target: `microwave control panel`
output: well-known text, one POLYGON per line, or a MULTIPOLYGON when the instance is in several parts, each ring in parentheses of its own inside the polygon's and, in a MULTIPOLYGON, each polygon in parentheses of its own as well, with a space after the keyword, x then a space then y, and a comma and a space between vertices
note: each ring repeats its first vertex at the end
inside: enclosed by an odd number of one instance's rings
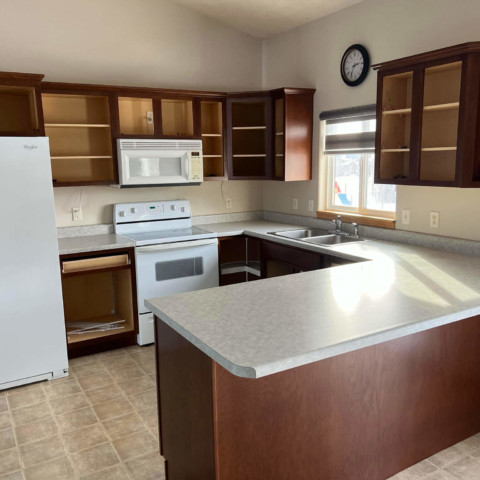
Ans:
POLYGON ((190 152, 189 156, 190 164, 189 181, 203 181, 203 162, 201 152, 190 152))

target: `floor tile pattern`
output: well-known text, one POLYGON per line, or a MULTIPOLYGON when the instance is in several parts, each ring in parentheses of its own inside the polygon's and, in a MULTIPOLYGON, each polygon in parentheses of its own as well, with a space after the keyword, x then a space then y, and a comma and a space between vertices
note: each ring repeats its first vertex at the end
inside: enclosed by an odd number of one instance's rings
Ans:
POLYGON ((69 479, 102 480, 160 480, 165 478, 163 460, 159 453, 156 397, 154 348, 134 346, 70 360, 69 377, 47 382, 42 382, 0 392, 0 480, 56 480, 69 479))
MULTIPOLYGON (((134 346, 70 360, 70 375, 63 379, 34 384, 0 392, 0 480, 54 480, 71 479, 94 480, 161 480, 165 479, 163 460, 159 453, 155 377, 154 347, 140 347, 134 346)), ((480 433, 427 459, 394 476, 389 480, 480 480, 480 433)))

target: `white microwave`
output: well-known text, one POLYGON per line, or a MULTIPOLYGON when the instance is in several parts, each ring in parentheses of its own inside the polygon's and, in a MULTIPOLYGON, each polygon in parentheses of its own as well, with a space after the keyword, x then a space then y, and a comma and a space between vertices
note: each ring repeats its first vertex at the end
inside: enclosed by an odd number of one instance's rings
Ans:
POLYGON ((117 139, 118 150, 119 188, 130 187, 163 186, 186 185, 199 185, 203 180, 202 140, 136 139, 117 139))

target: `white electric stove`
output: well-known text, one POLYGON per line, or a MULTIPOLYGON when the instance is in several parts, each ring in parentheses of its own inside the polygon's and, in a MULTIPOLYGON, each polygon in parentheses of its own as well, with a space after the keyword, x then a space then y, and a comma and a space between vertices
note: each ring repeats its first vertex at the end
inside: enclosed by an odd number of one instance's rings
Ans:
POLYGON ((175 200, 114 204, 114 232, 135 241, 137 292, 139 323, 138 345, 154 343, 153 315, 144 305, 144 300, 180 293, 218 286, 219 282, 218 261, 218 241, 215 234, 192 226, 190 203, 186 200, 175 200))

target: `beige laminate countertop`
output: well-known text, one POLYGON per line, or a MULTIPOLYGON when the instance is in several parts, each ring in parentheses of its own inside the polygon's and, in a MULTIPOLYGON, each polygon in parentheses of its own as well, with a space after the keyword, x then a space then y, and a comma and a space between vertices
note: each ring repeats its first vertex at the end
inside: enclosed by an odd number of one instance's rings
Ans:
POLYGON ((149 300, 148 305, 159 318, 232 373, 243 377, 256 378, 411 334, 480 314, 480 258, 424 248, 370 240, 333 247, 322 247, 272 236, 268 232, 291 228, 293 226, 263 221, 202 225, 198 226, 222 236, 245 234, 340 257, 367 261, 326 269, 193 292, 149 300))

